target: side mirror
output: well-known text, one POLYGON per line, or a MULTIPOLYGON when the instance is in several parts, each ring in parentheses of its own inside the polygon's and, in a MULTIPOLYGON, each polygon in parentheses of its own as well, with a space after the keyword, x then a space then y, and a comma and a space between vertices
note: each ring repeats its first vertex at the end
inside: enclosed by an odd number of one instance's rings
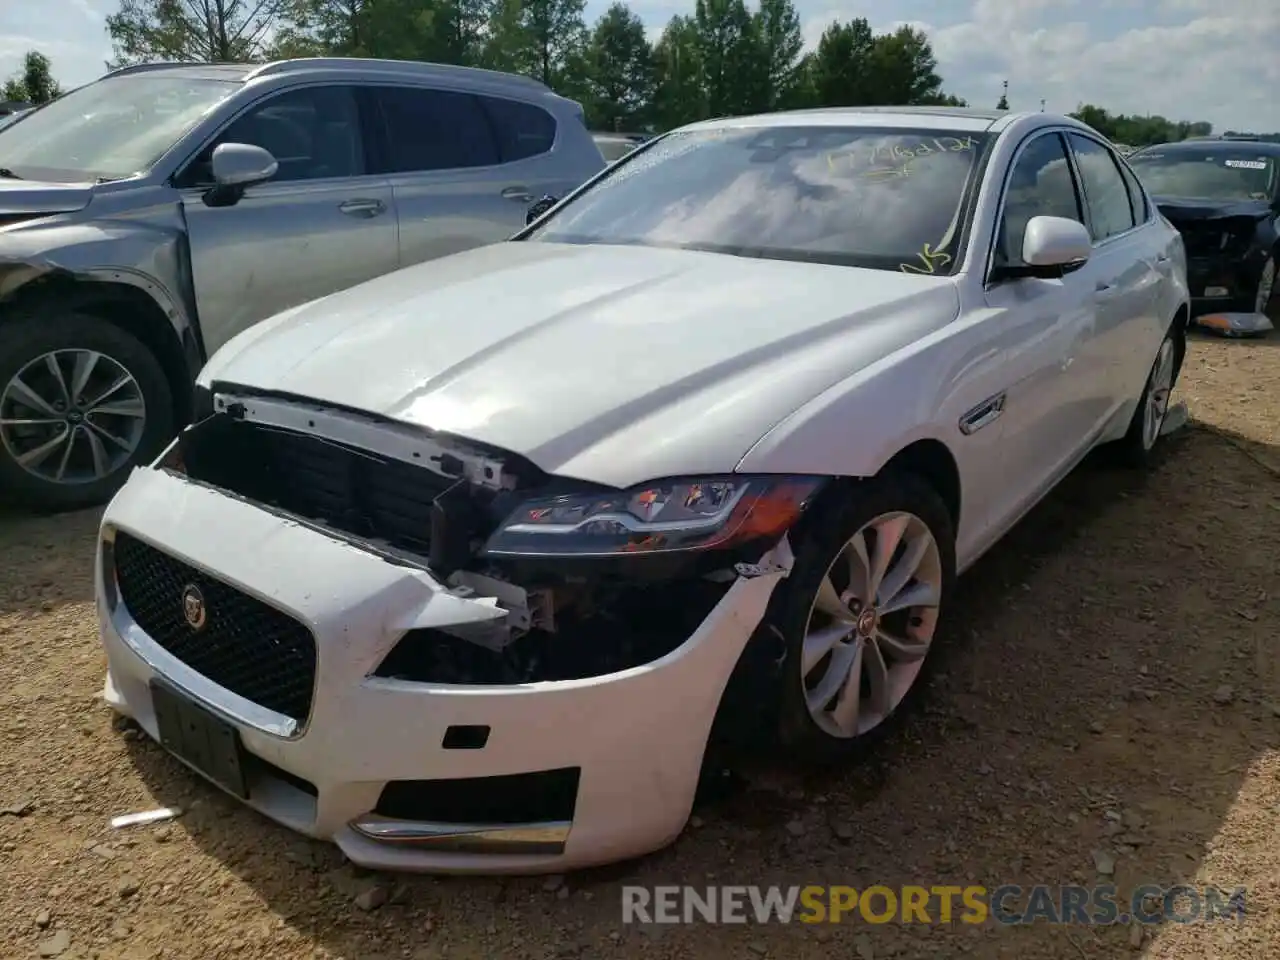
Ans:
POLYGON ((278 163, 268 150, 254 145, 239 143, 224 143, 216 147, 211 158, 211 172, 216 185, 204 195, 205 203, 210 206, 230 206, 238 202, 247 187, 270 180, 278 172, 278 163))
POLYGON ((220 186, 244 187, 271 179, 278 170, 278 163, 271 153, 262 147, 240 143, 223 143, 214 150, 211 160, 213 179, 220 186))
POLYGON ((527 210, 526 217, 526 225, 530 225, 544 214, 558 202, 558 198, 553 197, 549 195, 545 195, 531 204, 527 210))
POLYGON ((1092 238, 1087 228, 1076 220, 1052 216, 1037 216, 1030 219, 1024 228, 1022 248, 1022 265, 1000 265, 994 268, 990 278, 993 282, 1024 278, 1055 279, 1077 270, 1087 262, 1092 252, 1092 238))
POLYGON ((1038 216, 1030 219, 1024 231, 1022 259, 1028 266, 1050 268, 1068 268, 1081 265, 1090 258, 1092 250, 1092 239, 1086 227, 1076 220, 1050 216, 1038 216))

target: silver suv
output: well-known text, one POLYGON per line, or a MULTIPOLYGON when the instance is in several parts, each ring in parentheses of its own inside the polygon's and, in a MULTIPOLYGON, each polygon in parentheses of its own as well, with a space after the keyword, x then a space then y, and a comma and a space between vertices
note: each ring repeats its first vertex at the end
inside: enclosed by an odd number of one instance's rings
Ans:
POLYGON ((258 65, 148 65, 120 70, 37 109, 0 130, 0 499, 52 510, 91 505, 108 499, 134 465, 152 458, 190 415, 191 384, 206 359, 233 335, 276 313, 414 263, 504 239, 523 226, 530 203, 564 195, 603 169, 605 162, 584 125, 581 105, 528 78, 462 67, 359 59, 306 59, 258 65))

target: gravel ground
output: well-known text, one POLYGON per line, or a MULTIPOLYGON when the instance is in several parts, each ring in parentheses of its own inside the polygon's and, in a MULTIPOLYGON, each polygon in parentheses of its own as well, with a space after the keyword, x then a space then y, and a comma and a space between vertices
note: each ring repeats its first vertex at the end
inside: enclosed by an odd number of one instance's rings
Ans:
POLYGON ((965 579, 927 707, 874 764, 811 780, 777 770, 746 771, 741 786, 701 811, 675 846, 642 862, 550 880, 359 876, 331 849, 296 837, 198 783, 158 748, 117 727, 98 697, 105 665, 96 643, 89 571, 96 514, 0 520, 0 955, 118 958, 532 958, 913 958, 1263 958, 1280 942, 1280 657, 1280 588, 1275 587, 1280 520, 1280 337, 1254 342, 1195 341, 1180 390, 1194 417, 1159 469, 1146 479, 1086 464, 965 579), (1141 882, 1249 887, 1244 922, 1131 927, 782 925, 641 927, 620 924, 622 883, 1046 884, 1100 882, 1100 866, 1123 890, 1141 882), (172 823, 109 832, 110 816, 172 803, 187 811, 172 823))

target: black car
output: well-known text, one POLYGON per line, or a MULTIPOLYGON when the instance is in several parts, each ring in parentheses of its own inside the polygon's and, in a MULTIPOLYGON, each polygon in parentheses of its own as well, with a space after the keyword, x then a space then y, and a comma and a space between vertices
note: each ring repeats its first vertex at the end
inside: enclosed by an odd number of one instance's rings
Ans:
POLYGON ((1276 291, 1277 262, 1280 258, 1280 143, 1226 137, 1188 140, 1143 148, 1127 158, 1162 212, 1184 237, 1193 310, 1198 315, 1211 312, 1266 312, 1276 291))

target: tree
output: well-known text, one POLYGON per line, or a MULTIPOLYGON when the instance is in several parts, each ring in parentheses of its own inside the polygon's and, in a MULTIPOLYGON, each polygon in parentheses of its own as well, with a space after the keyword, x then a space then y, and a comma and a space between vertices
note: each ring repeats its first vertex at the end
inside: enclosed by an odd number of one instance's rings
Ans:
POLYGON ((875 103, 885 105, 905 105, 933 103, 942 95, 942 81, 937 72, 937 62, 927 36, 921 31, 909 26, 902 26, 892 33, 876 37, 871 52, 871 71, 875 78, 875 103))
POLYGON ((791 0, 760 0, 760 6, 754 17, 754 25, 765 73, 764 77, 763 108, 767 110, 783 109, 799 105, 804 78, 802 61, 803 41, 799 16, 791 0))
POLYGON ((750 113, 763 108, 768 64, 763 62, 753 19, 742 0, 695 0, 694 22, 703 65, 708 109, 712 117, 750 113))
POLYGON ((656 81, 653 109, 653 118, 658 129, 670 129, 708 116, 704 63, 696 24, 689 17, 675 16, 669 22, 654 50, 656 81))
POLYGON ((1206 122, 1171 121, 1161 116, 1129 116, 1120 114, 1114 115, 1095 105, 1083 104, 1071 115, 1090 126, 1112 141, 1133 146, 1140 146, 1182 140, 1192 136, 1209 136, 1212 132, 1212 125, 1206 122))
POLYGON ((622 2, 613 3, 597 23, 589 41, 586 59, 588 100, 587 113, 592 126, 609 130, 636 129, 643 123, 653 98, 655 81, 654 52, 646 36, 643 21, 622 2))
POLYGON ((277 32, 270 56, 275 57, 312 56, 358 56, 468 64, 482 61, 483 35, 490 12, 488 0, 358 0, 291 0, 282 17, 285 25, 277 32))
POLYGON ((263 59, 274 31, 291 5, 286 0, 121 0, 120 9, 106 19, 107 29, 114 46, 116 66, 160 60, 191 62, 245 62, 263 59))
POLYGON ((586 0, 498 0, 490 16, 485 57, 488 65, 529 75, 565 92, 579 92, 585 70, 586 27, 583 16, 586 0))
POLYGON ((825 106, 859 106, 875 103, 875 79, 872 73, 872 52, 876 40, 867 19, 856 18, 844 24, 833 22, 822 34, 810 64, 810 82, 815 103, 825 106))
POLYGON ((1002 93, 996 107, 997 110, 1006 111, 1010 109, 1009 103, 1006 95, 1002 93))
POLYGON ((61 95, 61 88, 52 76, 50 60, 43 54, 35 49, 25 53, 21 71, 6 81, 0 89, 0 99, 42 104, 61 95))

